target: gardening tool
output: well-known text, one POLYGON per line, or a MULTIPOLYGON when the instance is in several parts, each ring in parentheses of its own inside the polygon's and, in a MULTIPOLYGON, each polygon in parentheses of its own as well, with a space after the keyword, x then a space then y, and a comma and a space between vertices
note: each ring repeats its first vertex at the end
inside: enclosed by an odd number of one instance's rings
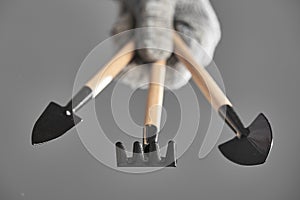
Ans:
POLYGON ((81 89, 65 106, 61 106, 56 103, 52 102, 48 105, 42 114, 38 119, 35 124, 33 128, 32 137, 32 144, 37 144, 47 142, 56 138, 60 137, 77 124, 83 120, 75 114, 80 108, 92 99, 96 97, 127 65, 132 59, 134 55, 134 42, 130 40, 105 66, 105 67, 101 70, 91 79, 81 89))
POLYGON ((133 146, 133 156, 130 158, 127 157, 125 149, 121 142, 116 143, 116 150, 117 166, 120 167, 176 167, 176 161, 175 144, 173 141, 169 141, 167 150, 166 157, 161 157, 160 154, 158 142, 158 136, 160 129, 161 118, 163 101, 164 91, 164 84, 166 68, 165 67, 166 61, 157 61, 156 63, 152 64, 151 68, 150 83, 149 82, 148 96, 145 115, 143 135, 143 139, 142 143, 136 141, 133 146))
MULTIPOLYGON (((231 103, 204 67, 197 63, 194 59, 189 49, 180 36, 175 33, 174 37, 175 53, 180 61, 185 64, 188 69, 191 73, 194 81, 209 102, 236 134, 233 139, 219 146, 220 151, 230 160, 238 164, 245 165, 257 165, 265 162, 272 146, 272 130, 267 118, 261 113, 256 118, 249 127, 245 127, 234 110, 231 103)), ((81 118, 74 114, 89 101, 97 96, 122 70, 132 59, 134 55, 134 43, 131 41, 123 47, 118 54, 81 89, 69 102, 66 106, 61 106, 53 102, 50 103, 34 125, 32 136, 32 143, 35 144, 46 142, 61 136, 70 129, 80 122, 81 118)), ((163 86, 165 71, 165 61, 158 61, 152 66, 151 81, 149 86, 148 101, 146 111, 145 124, 142 144, 138 142, 134 142, 133 154, 133 158, 127 158, 124 146, 119 141, 116 145, 117 163, 118 167, 176 166, 175 149, 175 142, 169 141, 166 157, 162 158, 160 156, 158 144, 158 135, 160 128, 160 124, 161 108, 163 100, 163 86)))
POLYGON ((273 138, 270 124, 264 114, 259 114, 251 124, 249 127, 245 128, 240 119, 234 110, 232 104, 219 87, 214 80, 206 70, 205 68, 195 61, 188 47, 178 34, 174 34, 175 53, 180 61, 185 64, 187 68, 191 73, 194 81, 208 101, 210 102, 212 106, 220 115, 236 134, 236 137, 229 141, 219 146, 220 151, 222 152, 224 156, 233 162, 242 165, 258 165, 264 163, 266 160, 272 145, 273 138))

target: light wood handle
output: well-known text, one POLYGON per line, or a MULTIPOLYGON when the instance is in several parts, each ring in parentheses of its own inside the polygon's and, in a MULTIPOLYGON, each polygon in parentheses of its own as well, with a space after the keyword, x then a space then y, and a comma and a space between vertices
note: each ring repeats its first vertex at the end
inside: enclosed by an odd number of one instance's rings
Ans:
POLYGON ((176 55, 180 61, 184 64, 191 73, 194 81, 208 101, 209 101, 214 109, 218 112, 219 108, 224 105, 228 105, 232 106, 232 104, 211 76, 206 70, 203 66, 196 62, 191 53, 189 48, 177 33, 175 33, 174 37, 175 51, 176 55))
POLYGON ((133 40, 131 40, 100 70, 97 74, 86 83, 86 86, 93 90, 93 98, 94 98, 112 81, 128 64, 132 59, 134 55, 134 50, 135 46, 133 40))
POLYGON ((152 125, 156 126, 156 127, 159 132, 160 128, 160 125, 162 109, 163 104, 164 90, 164 85, 166 69, 165 64, 166 66, 166 61, 158 61, 154 63, 153 63, 151 67, 151 74, 148 92, 148 96, 145 115, 145 126, 152 126, 152 125))

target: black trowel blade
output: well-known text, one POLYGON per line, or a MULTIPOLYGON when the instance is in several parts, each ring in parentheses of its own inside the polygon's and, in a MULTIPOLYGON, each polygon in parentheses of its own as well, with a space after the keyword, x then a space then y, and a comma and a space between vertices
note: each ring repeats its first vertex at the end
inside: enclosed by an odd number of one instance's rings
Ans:
POLYGON ((77 116, 70 111, 69 112, 66 108, 59 105, 53 102, 51 102, 47 107, 42 114, 38 119, 35 124, 32 133, 32 144, 37 144, 47 142, 61 136, 77 124, 82 121, 80 117, 77 116))
POLYGON ((219 148, 222 153, 226 158, 235 163, 242 165, 256 165, 263 164, 267 158, 272 145, 273 140, 271 127, 266 117, 261 113, 253 122, 248 128, 250 132, 248 136, 240 139, 236 137, 233 139, 225 143, 220 145, 219 148))

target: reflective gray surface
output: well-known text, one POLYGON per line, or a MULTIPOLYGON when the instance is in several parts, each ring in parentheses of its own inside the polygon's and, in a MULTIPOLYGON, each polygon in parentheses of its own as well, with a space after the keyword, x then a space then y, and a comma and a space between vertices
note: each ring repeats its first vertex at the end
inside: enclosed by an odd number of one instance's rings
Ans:
MULTIPOLYGON (((101 164, 86 151, 77 134, 74 130, 60 139, 42 146, 32 147, 30 142, 32 126, 47 104, 52 100, 64 104, 71 95, 75 76, 81 62, 93 47, 108 37, 110 27, 116 17, 116 6, 113 1, 46 0, 1 0, 0 5, 0 89, 1 93, 0 110, 1 115, 0 154, 0 199, 8 200, 13 199, 47 200, 58 199, 134 199, 143 198, 143 200, 156 198, 163 199, 241 199, 245 200, 260 199, 299 199, 300 195, 298 188, 300 181, 298 170, 300 166, 299 146, 300 136, 298 128, 299 114, 299 81, 300 23, 299 2, 295 0, 280 1, 276 0, 233 0, 212 2, 220 19, 223 30, 223 38, 217 50, 215 60, 222 74, 228 95, 247 126, 259 112, 263 112, 269 117, 274 133, 274 145, 266 164, 256 167, 241 167, 226 160, 216 148, 204 159, 198 160, 198 152, 205 133, 205 125, 209 120, 210 106, 198 92, 201 117, 199 134, 191 147, 178 162, 178 167, 174 169, 166 169, 143 175, 135 175, 117 172, 101 164)), ((111 86, 95 101, 100 111, 107 111, 113 86, 111 86)), ((226 127, 218 143, 228 140, 233 136, 230 129, 226 127)), ((132 113, 143 113, 143 111, 133 109, 132 113)))

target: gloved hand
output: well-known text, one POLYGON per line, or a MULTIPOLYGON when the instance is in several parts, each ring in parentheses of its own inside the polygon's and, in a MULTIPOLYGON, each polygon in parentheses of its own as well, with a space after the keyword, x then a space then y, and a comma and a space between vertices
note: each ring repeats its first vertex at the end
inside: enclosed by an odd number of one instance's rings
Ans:
MULTIPOLYGON (((209 0, 117 0, 120 5, 120 11, 119 16, 110 33, 114 35, 133 28, 150 27, 157 27, 153 29, 142 29, 142 31, 137 31, 134 36, 137 48, 147 47, 137 51, 137 55, 133 62, 125 69, 130 71, 120 80, 125 84, 129 85, 133 88, 141 87, 146 88, 144 84, 149 81, 150 68, 145 67, 130 69, 145 62, 152 62, 157 60, 168 59, 167 64, 173 69, 167 68, 165 83, 166 87, 170 89, 177 89, 185 85, 191 77, 190 73, 183 64, 179 62, 175 56, 171 53, 173 50, 173 37, 171 31, 167 31, 163 28, 171 29, 175 28, 177 31, 189 36, 183 38, 191 50, 196 60, 206 67, 211 61, 216 47, 221 37, 220 26, 218 20, 209 0), (197 40, 198 45, 194 44, 197 40), (200 43, 201 48, 198 47, 200 43)), ((116 42, 121 44, 121 41, 116 42)))

